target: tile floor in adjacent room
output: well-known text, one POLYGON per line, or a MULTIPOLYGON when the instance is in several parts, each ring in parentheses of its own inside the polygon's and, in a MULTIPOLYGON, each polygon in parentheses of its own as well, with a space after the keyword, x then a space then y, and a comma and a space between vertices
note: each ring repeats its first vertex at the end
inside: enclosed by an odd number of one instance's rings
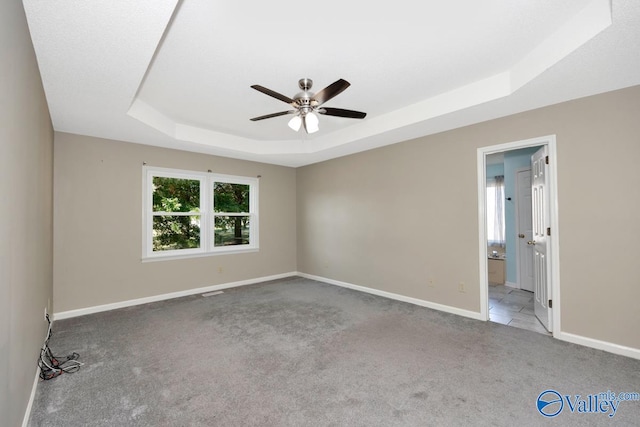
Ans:
POLYGON ((491 321, 506 325, 550 335, 535 316, 534 311, 534 294, 531 292, 517 289, 502 285, 489 284, 489 313, 491 321))

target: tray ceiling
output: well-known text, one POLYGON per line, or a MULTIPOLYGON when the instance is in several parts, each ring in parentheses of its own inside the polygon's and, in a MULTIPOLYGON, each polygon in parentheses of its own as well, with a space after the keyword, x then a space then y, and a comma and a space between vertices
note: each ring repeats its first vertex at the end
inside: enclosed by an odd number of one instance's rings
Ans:
POLYGON ((60 0, 50 2, 23 0, 55 130, 291 166, 304 165, 567 100, 640 84, 640 2, 617 0, 532 0, 515 2, 508 0, 425 2, 401 0, 374 7, 368 2, 327 0, 304 11, 299 2, 225 2, 205 0, 139 0, 134 2, 105 0, 60 0), (315 134, 296 133, 287 127, 287 116, 251 123, 248 118, 289 109, 286 104, 249 88, 256 83, 291 97, 298 91, 297 80, 307 77, 313 79, 316 91, 343 77, 352 86, 325 105, 368 112, 365 120, 320 116, 320 131, 315 134))

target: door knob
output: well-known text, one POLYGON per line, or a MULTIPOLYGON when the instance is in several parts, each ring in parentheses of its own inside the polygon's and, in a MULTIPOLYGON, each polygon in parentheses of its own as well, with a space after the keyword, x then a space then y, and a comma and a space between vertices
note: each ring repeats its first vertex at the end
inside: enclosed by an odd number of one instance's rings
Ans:
POLYGON ((518 237, 521 238, 525 238, 525 234, 519 234, 518 237))
POLYGON ((537 243, 533 240, 529 241, 526 243, 529 245, 534 245, 537 243))

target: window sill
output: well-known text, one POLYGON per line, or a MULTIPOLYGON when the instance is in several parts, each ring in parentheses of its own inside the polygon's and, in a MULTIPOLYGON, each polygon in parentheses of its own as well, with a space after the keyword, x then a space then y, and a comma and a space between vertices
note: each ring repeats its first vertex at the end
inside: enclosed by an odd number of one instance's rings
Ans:
POLYGON ((185 259, 208 257, 212 256, 229 255, 259 252, 259 248, 243 248, 239 249, 234 249, 222 251, 208 252, 185 254, 162 255, 158 255, 142 257, 141 260, 142 263, 185 259))

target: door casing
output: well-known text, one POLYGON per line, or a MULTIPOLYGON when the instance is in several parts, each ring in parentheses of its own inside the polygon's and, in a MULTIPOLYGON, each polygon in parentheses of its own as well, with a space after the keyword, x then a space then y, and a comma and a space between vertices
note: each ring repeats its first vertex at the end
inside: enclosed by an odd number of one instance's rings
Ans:
POLYGON ((561 308, 559 258, 559 232, 558 209, 557 172, 557 162, 556 135, 549 135, 540 137, 477 148, 478 200, 479 251, 480 319, 489 320, 488 276, 487 265, 488 256, 486 222, 486 157, 489 155, 524 148, 546 145, 548 149, 548 154, 550 159, 548 174, 549 208, 551 235, 548 258, 550 262, 551 298, 553 302, 552 311, 552 316, 554 320, 552 332, 554 336, 561 331, 561 319, 560 314, 561 308))

